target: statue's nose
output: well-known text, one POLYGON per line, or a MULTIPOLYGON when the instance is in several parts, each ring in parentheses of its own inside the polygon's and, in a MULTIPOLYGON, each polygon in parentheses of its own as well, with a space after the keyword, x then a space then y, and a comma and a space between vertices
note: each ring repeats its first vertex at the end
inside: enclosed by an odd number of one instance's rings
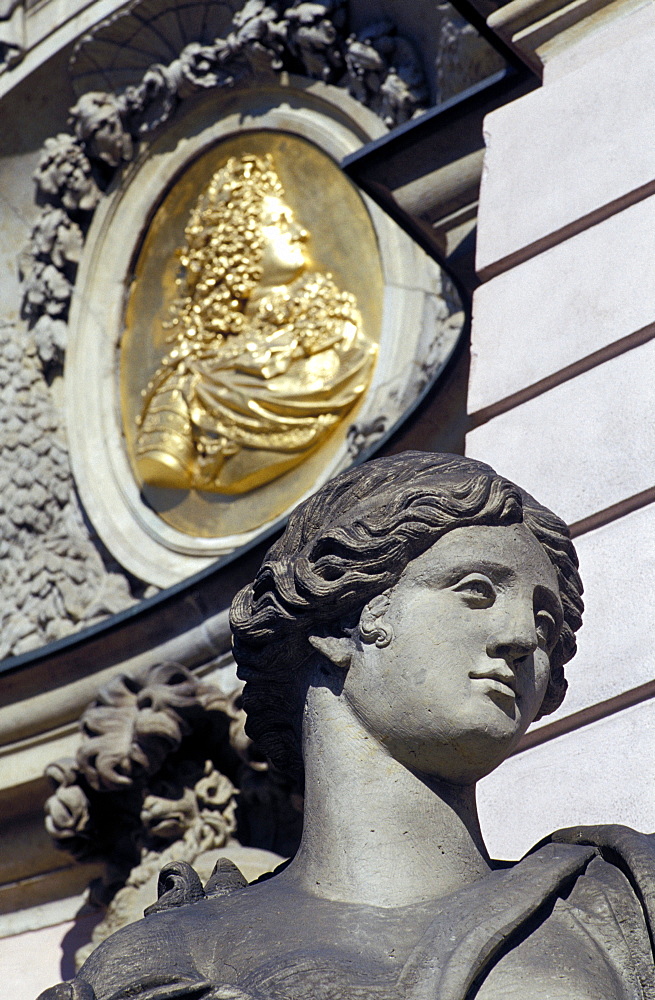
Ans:
POLYGON ((511 664, 531 654, 538 647, 538 642, 532 609, 529 614, 506 615, 488 639, 486 650, 489 657, 502 658, 511 664))

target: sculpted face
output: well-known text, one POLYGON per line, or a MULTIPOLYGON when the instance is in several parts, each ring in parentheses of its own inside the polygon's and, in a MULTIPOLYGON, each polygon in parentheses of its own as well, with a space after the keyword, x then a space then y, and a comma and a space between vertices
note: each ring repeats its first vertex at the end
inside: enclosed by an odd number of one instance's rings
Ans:
POLYGON ((377 598, 362 615, 363 629, 380 627, 384 645, 362 643, 353 655, 342 694, 369 733, 397 759, 410 768, 455 783, 470 783, 490 772, 511 752, 538 712, 546 690, 550 668, 549 657, 560 633, 562 613, 555 569, 529 529, 521 524, 509 526, 472 526, 451 530, 409 565, 387 598, 377 598))
POLYGON ((295 220, 291 209, 278 197, 267 195, 263 200, 262 234, 264 242, 260 265, 263 271, 262 282, 265 285, 285 284, 293 280, 307 264, 304 247, 308 234, 295 220))

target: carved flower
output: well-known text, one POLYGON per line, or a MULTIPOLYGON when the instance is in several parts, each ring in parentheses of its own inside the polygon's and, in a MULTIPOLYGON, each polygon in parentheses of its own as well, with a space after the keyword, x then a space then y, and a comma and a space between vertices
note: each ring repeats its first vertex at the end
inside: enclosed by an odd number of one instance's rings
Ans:
POLYGON ((45 775, 51 782, 55 790, 61 786, 68 786, 77 782, 79 778, 79 772, 74 758, 70 757, 64 757, 48 765, 45 771, 45 775))
MULTIPOLYGON (((185 47, 179 58, 179 68, 181 76, 178 91, 180 97, 184 97, 195 89, 216 87, 222 80, 222 75, 218 71, 218 65, 217 61, 220 49, 215 46, 204 46, 198 43, 191 43, 185 47)), ((226 42, 221 42, 224 47, 226 42)))
POLYGON ((77 785, 61 788, 46 801, 46 828, 49 834, 59 840, 71 838, 80 834, 86 829, 89 819, 88 801, 81 788, 77 785))
POLYGON ((56 317, 66 315, 72 291, 72 286, 70 282, 62 272, 52 264, 39 260, 35 260, 29 256, 23 256, 20 265, 23 282, 23 309, 26 316, 34 318, 46 313, 50 316, 56 317))
POLYGON ((208 808, 222 810, 231 800, 235 793, 235 789, 231 781, 214 767, 211 761, 207 761, 205 767, 205 773, 195 786, 195 792, 200 808, 208 808))
POLYGON ((196 798, 193 789, 187 787, 176 797, 157 794, 150 794, 145 797, 140 814, 140 818, 144 828, 150 835, 159 839, 170 840, 181 838, 197 819, 199 814, 196 798))
POLYGON ((48 366, 52 361, 63 362, 67 341, 68 328, 65 321, 46 315, 42 315, 34 326, 33 332, 36 348, 41 361, 48 366))
POLYGON ((121 162, 131 159, 133 152, 133 145, 131 136, 124 128, 121 115, 122 104, 118 97, 112 93, 90 92, 83 95, 70 112, 70 121, 77 137, 85 146, 91 156, 113 167, 117 167, 121 162))
POLYGON ((68 211, 81 210, 93 210, 98 204, 100 193, 91 174, 91 165, 78 140, 70 135, 61 132, 56 137, 47 139, 37 169, 33 175, 40 192, 61 203, 68 211))
POLYGON ((63 209, 47 205, 42 211, 32 230, 30 241, 31 252, 34 257, 44 259, 61 270, 68 264, 79 262, 83 244, 83 236, 80 227, 73 221, 69 217, 63 209))
POLYGON ((282 69, 285 46, 287 38, 287 23, 284 18, 280 19, 277 11, 263 0, 248 0, 243 8, 233 16, 233 23, 235 30, 227 39, 235 53, 243 53, 254 66, 263 68, 282 69))

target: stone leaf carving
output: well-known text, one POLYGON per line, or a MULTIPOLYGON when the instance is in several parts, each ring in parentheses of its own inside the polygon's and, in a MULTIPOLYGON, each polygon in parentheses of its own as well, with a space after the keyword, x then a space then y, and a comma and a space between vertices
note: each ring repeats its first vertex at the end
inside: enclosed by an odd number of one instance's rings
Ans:
POLYGON ((288 47, 303 66, 308 76, 328 82, 333 82, 341 77, 346 67, 342 41, 347 21, 347 8, 343 0, 335 0, 325 3, 303 2, 286 9, 288 47))
POLYGON ((67 327, 63 317, 67 316, 76 271, 83 245, 82 229, 62 208, 49 205, 43 209, 32 230, 29 248, 21 255, 19 265, 23 286, 23 315, 30 320, 34 320, 34 336, 40 360, 46 369, 54 363, 61 363, 65 351, 67 327))
POLYGON ((36 345, 40 327, 46 322, 56 326, 49 336, 57 336, 59 321, 44 315, 26 342, 24 333, 10 324, 0 323, 0 384, 3 402, 0 411, 0 481, 2 488, 0 511, 0 657, 24 653, 102 619, 135 601, 125 578, 88 531, 76 503, 61 418, 42 375, 39 355, 45 347, 36 345))
POLYGON ((422 66, 414 48, 408 40, 398 35, 391 19, 384 19, 349 37, 346 44, 345 58, 348 72, 348 85, 350 93, 359 101, 369 107, 390 127, 403 123, 427 105, 428 93, 422 66))
POLYGON ((93 210, 98 204, 100 193, 92 174, 91 162, 80 141, 67 133, 60 133, 55 137, 47 139, 34 176, 38 192, 56 204, 60 204, 69 212, 93 210))
POLYGON ((248 843, 259 828, 259 846, 285 853, 293 851, 299 838, 302 803, 287 781, 268 771, 244 734, 244 716, 234 696, 226 696, 217 686, 201 681, 182 665, 168 661, 135 675, 120 673, 102 688, 80 718, 81 741, 75 758, 58 759, 45 770, 54 790, 45 807, 45 828, 56 844, 79 860, 101 860, 106 864, 103 878, 92 886, 92 901, 109 908, 80 959, 117 928, 141 916, 149 885, 164 865, 202 863, 209 853, 225 846, 236 835, 248 843))
POLYGON ((57 793, 49 799, 45 823, 47 832, 62 845, 80 838, 89 839, 90 813, 89 802, 82 788, 77 783, 79 775, 74 758, 63 758, 48 767, 46 774, 57 788, 57 793))
POLYGON ((19 265, 23 293, 22 314, 28 321, 33 331, 39 357, 46 372, 61 369, 67 339, 66 321, 89 213, 97 206, 100 194, 91 163, 78 139, 63 133, 46 141, 34 176, 40 200, 45 203, 32 230, 29 244, 20 256, 19 265))
POLYGON ((55 843, 78 859, 101 859, 106 865, 104 878, 92 889, 95 902, 112 905, 96 936, 96 943, 127 921, 141 915, 131 911, 138 892, 164 864, 180 861, 192 862, 204 852, 224 846, 236 829, 236 784, 206 755, 211 754, 236 776, 241 759, 234 748, 243 746, 243 715, 218 688, 203 683, 179 663, 161 663, 137 675, 119 674, 101 688, 80 719, 81 741, 75 758, 56 761, 45 770, 55 790, 45 805, 45 826, 55 843))

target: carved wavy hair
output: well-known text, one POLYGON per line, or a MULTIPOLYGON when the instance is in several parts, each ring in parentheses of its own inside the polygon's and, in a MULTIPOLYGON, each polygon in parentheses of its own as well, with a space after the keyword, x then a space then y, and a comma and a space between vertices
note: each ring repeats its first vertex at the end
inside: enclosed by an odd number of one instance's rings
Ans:
POLYGON ((575 632, 582 623, 583 603, 577 556, 565 522, 484 463, 459 456, 417 452, 408 452, 367 463, 335 477, 295 510, 282 537, 270 548, 254 581, 237 593, 230 612, 238 674, 246 682, 243 697, 249 735, 277 768, 301 773, 300 720, 304 667, 314 653, 307 636, 350 634, 367 603, 396 584, 407 565, 451 529, 473 525, 509 525, 523 522, 536 537, 556 570, 564 616, 563 628, 551 656, 551 673, 539 717, 555 710, 561 704, 567 685, 563 668, 576 652, 575 632))

